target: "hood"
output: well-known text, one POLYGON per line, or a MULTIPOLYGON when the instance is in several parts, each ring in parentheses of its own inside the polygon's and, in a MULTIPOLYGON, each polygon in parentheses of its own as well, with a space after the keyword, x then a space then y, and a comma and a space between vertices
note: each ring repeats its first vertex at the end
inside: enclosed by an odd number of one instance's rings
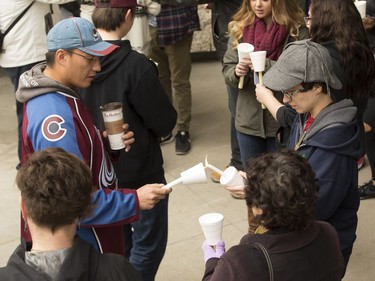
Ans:
POLYGON ((304 142, 306 145, 315 147, 356 158, 362 155, 362 146, 360 140, 360 133, 361 131, 356 116, 357 109, 353 105, 351 100, 346 99, 328 106, 320 112, 312 124, 306 135, 304 142))
POLYGON ((70 88, 44 75, 43 72, 46 67, 46 63, 43 62, 34 66, 33 68, 25 72, 20 76, 18 89, 16 93, 16 98, 19 102, 24 103, 33 98, 47 93, 56 92, 62 92, 66 94, 70 95, 74 97, 78 97, 77 91, 70 88))
POLYGON ((111 73, 115 72, 118 67, 122 64, 124 63, 124 61, 129 53, 130 53, 132 49, 129 41, 127 40, 118 40, 114 41, 108 41, 108 42, 119 46, 120 47, 109 55, 104 57, 100 57, 101 68, 101 72, 97 73, 97 74, 92 82, 92 85, 102 83, 111 73))

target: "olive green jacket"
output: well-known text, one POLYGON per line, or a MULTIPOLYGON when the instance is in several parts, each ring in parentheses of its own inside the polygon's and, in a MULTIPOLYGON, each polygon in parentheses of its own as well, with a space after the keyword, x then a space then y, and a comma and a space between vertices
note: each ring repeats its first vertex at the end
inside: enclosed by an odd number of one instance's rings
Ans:
MULTIPOLYGON (((256 100, 254 80, 253 72, 250 69, 248 73, 244 78, 244 82, 243 89, 239 89, 236 111, 235 124, 236 129, 241 133, 264 138, 269 137, 275 137, 277 131, 280 126, 267 109, 262 109, 261 104, 256 100)), ((223 60, 223 68, 222 70, 224 77, 226 83, 234 87, 238 88, 239 78, 235 74, 235 68, 238 62, 238 58, 237 49, 232 48, 233 37, 231 36, 228 42, 228 47, 223 60)), ((308 38, 308 31, 306 27, 301 27, 299 38, 299 40, 308 38)), ((265 72, 276 62, 266 58, 265 72)), ((288 36, 285 41, 284 46, 291 41, 295 41, 293 37, 288 36)), ((275 93, 277 100, 282 101, 282 94, 279 92, 275 93)))

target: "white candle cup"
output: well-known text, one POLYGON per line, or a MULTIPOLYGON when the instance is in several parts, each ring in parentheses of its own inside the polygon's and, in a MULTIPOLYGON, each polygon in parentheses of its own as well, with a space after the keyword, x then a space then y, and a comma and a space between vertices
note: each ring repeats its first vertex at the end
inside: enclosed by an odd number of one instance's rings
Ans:
POLYGON ((366 16, 366 1, 355 1, 354 3, 357 8, 357 9, 360 14, 361 18, 365 18, 366 16))
POLYGON ((253 52, 249 53, 253 66, 255 72, 262 72, 265 70, 265 66, 266 56, 267 52, 265 51, 255 51, 257 52, 253 52))
MULTIPOLYGON (((254 46, 252 44, 246 43, 239 43, 237 47, 238 55, 238 57, 239 61, 243 59, 244 58, 249 58, 249 53, 253 51, 254 50, 254 46)), ((239 83, 238 88, 241 89, 243 88, 244 78, 245 77, 241 76, 240 79, 239 83)))
POLYGON ((125 148, 125 145, 122 139, 122 135, 124 134, 123 126, 124 122, 123 116, 122 105, 120 102, 113 102, 99 107, 102 112, 105 127, 108 134, 108 139, 112 150, 119 150, 125 148))
POLYGON ((200 163, 196 165, 185 171, 181 172, 181 177, 171 182, 164 186, 162 187, 165 188, 170 188, 173 186, 181 183, 186 184, 193 184, 206 183, 207 181, 207 177, 205 172, 205 168, 202 163, 200 163))
POLYGON ((242 186, 245 184, 244 179, 240 174, 237 169, 233 166, 229 166, 223 173, 221 176, 220 181, 221 184, 228 187, 238 186, 242 186))
POLYGON ((200 216, 198 220, 200 224, 207 243, 207 244, 212 246, 216 246, 221 239, 222 241, 222 236, 223 220, 224 218, 222 214, 218 213, 209 213, 204 215, 200 216))
MULTIPOLYGON (((262 86, 263 84, 263 72, 265 69, 265 64, 267 51, 258 51, 256 52, 252 52, 249 54, 253 65, 254 71, 254 72, 258 72, 259 80, 259 82, 262 86)), ((261 104, 262 109, 266 109, 266 106, 263 104, 261 104)))

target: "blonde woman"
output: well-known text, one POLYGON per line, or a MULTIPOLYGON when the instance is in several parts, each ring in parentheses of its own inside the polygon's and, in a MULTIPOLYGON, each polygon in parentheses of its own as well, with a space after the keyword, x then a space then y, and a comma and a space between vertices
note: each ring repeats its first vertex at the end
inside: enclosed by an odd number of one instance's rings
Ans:
MULTIPOLYGON (((304 14, 295 1, 285 0, 244 0, 239 10, 233 17, 228 26, 228 35, 230 36, 226 53, 223 60, 223 74, 226 82, 234 87, 237 87, 241 76, 244 76, 244 88, 239 90, 239 94, 237 102, 235 123, 240 150, 242 163, 246 169, 248 160, 267 152, 272 152, 276 150, 275 138, 276 132, 279 126, 267 109, 263 110, 260 103, 256 99, 251 59, 243 59, 239 60, 237 53, 237 47, 239 43, 244 42, 250 43, 255 47, 255 51, 267 51, 266 70, 278 59, 285 45, 289 42, 304 39, 309 35, 304 23, 304 14)), ((280 94, 279 101, 282 97, 280 94)))

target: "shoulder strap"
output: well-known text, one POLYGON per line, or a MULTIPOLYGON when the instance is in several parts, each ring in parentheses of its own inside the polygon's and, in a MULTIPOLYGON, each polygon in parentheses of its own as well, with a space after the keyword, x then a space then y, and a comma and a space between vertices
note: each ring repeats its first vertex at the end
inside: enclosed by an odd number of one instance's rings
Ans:
POLYGON ((15 20, 7 29, 3 34, 4 37, 15 25, 23 16, 29 9, 34 3, 36 1, 34 1, 21 13, 15 20))
POLYGON ((270 281, 274 281, 273 268, 271 260, 269 255, 267 251, 264 246, 259 243, 255 243, 255 245, 259 247, 263 253, 266 259, 269 271, 270 281))

